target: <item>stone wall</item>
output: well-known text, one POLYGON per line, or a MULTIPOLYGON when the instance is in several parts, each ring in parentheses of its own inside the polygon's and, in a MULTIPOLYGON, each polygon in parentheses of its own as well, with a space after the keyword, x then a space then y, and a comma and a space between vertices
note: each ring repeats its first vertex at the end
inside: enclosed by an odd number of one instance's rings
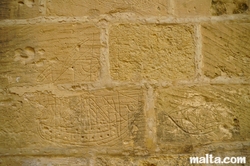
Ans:
POLYGON ((217 156, 247 156, 247 166, 250 162, 250 11, 250 0, 89 0, 0 0, 0 148, 0 165, 23 166, 55 166, 60 165, 89 166, 136 165, 142 166, 189 165, 189 156, 203 156, 208 153, 217 156))

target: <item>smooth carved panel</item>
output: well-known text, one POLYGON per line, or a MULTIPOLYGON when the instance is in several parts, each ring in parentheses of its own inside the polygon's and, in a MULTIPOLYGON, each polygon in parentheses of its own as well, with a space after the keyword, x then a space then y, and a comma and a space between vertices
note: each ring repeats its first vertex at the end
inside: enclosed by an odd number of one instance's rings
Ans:
POLYGON ((144 129, 139 125, 143 124, 142 119, 143 113, 142 111, 141 90, 137 89, 130 90, 112 91, 103 90, 92 92, 77 96, 67 97, 55 97, 52 95, 39 93, 29 96, 29 98, 31 105, 39 110, 39 116, 38 114, 39 124, 38 131, 40 136, 44 139, 58 144, 77 145, 121 145, 122 141, 129 141, 137 138, 139 133, 138 131, 142 132, 144 129), (140 124, 136 123, 140 122, 140 124))
POLYGON ((34 85, 48 83, 53 83, 57 84, 61 83, 65 83, 88 82, 97 80, 99 76, 100 62, 100 40, 99 42, 100 34, 99 29, 89 24, 51 24, 47 25, 36 25, 5 27, 0 28, 0 40, 1 44, 0 48, 1 64, 0 73, 3 78, 8 78, 9 84, 12 85, 34 85))
POLYGON ((168 80, 187 79, 191 79, 195 76, 194 55, 195 48, 194 44, 193 27, 184 25, 160 25, 154 24, 148 25, 126 24, 112 26, 110 30, 110 69, 112 78, 116 80, 125 81, 138 81, 143 79, 152 80, 168 80))
POLYGON ((249 94, 250 90, 248 86, 244 87, 234 86, 208 86, 202 87, 196 86, 194 87, 174 87, 165 89, 161 89, 158 93, 158 101, 156 106, 158 119, 158 124, 157 133, 158 139, 161 144, 182 142, 185 144, 191 144, 208 143, 229 140, 243 140, 250 137, 250 124, 249 126, 250 115, 248 110, 250 109, 249 94))
POLYGON ((143 15, 166 15, 167 13, 168 0, 156 0, 152 1, 144 0, 83 0, 74 0, 68 1, 54 0, 52 1, 48 1, 47 4, 47 8, 49 9, 47 13, 48 15, 69 16, 82 16, 84 15, 97 16, 101 14, 111 14, 115 13, 132 12, 136 14, 143 15))
POLYGON ((203 62, 204 64, 203 71, 206 76, 213 78, 220 76, 226 76, 233 77, 231 76, 244 77, 250 77, 250 67, 249 69, 250 61, 250 42, 249 38, 250 34, 250 24, 248 23, 217 23, 213 24, 202 24, 202 35, 203 51, 202 49, 203 57, 203 62))

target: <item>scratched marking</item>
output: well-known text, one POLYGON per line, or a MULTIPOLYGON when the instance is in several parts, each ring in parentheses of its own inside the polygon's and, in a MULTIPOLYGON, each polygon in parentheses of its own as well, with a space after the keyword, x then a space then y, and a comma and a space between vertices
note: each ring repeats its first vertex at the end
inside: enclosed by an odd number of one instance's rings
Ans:
MULTIPOLYGON (((183 92, 178 92, 174 90, 173 92, 170 91, 168 95, 165 96, 168 101, 164 101, 166 104, 163 111, 159 111, 158 117, 160 122, 159 126, 158 135, 163 142, 177 142, 183 140, 186 142, 198 141, 203 143, 208 142, 215 140, 223 140, 232 138, 234 132, 239 132, 237 128, 237 124, 234 124, 233 119, 237 119, 232 111, 232 107, 228 106, 222 99, 218 99, 213 95, 204 96, 199 93, 201 92, 194 91, 190 91, 185 94, 179 94, 183 92)), ((209 94, 205 91, 203 93, 209 94)))
MULTIPOLYGON (((98 47, 100 46, 95 46, 94 44, 88 47, 84 46, 85 43, 89 41, 88 37, 86 40, 78 44, 72 49, 71 54, 71 55, 66 57, 65 59, 59 60, 58 60, 56 66, 55 64, 51 64, 49 65, 38 75, 37 80, 38 82, 42 82, 46 80, 47 79, 51 80, 52 83, 58 82, 63 83, 71 81, 73 82, 86 81, 95 81, 99 74, 100 65, 99 60, 98 47), (84 50, 80 52, 81 48, 82 49, 84 50)), ((94 41, 94 33, 91 40, 92 41, 94 41)))
POLYGON ((100 73, 100 50, 101 46, 100 35, 100 29, 99 29, 91 24, 82 24, 78 23, 70 24, 64 23, 66 24, 57 23, 59 24, 39 25, 31 25, 27 26, 19 25, 15 27, 10 27, 0 28, 0 34, 7 34, 11 31, 16 32, 9 35, 0 35, 1 51, 1 57, 0 61, 1 65, 0 73, 6 73, 6 77, 10 78, 10 84, 34 85, 55 83, 56 84, 63 83, 61 84, 67 83, 92 82, 98 80, 100 73), (9 44, 9 40, 15 43, 14 46, 9 44), (13 78, 20 77, 18 82, 13 78), (23 33, 24 31, 29 34, 23 33))
POLYGON ((32 103, 40 107, 39 125, 39 129, 38 129, 40 136, 46 140, 57 143, 73 145, 113 145, 125 140, 130 139, 133 134, 130 130, 133 126, 135 119, 134 115, 141 110, 140 90, 134 90, 130 91, 112 92, 107 91, 104 93, 100 92, 84 94, 85 95, 61 98, 56 98, 51 95, 42 94, 38 94, 36 98, 32 103))

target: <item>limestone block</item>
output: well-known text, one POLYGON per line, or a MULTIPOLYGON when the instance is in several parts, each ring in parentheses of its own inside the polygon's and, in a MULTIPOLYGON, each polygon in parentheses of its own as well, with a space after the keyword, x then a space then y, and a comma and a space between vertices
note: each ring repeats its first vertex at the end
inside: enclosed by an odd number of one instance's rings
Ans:
POLYGON ((213 86, 203 86, 181 87, 177 86, 164 89, 159 89, 156 104, 156 109, 158 121, 157 131, 158 143, 164 148, 174 147, 175 145, 184 148, 182 152, 188 152, 192 151, 193 145, 206 144, 210 144, 214 142, 219 142, 241 140, 250 140, 250 111, 249 113, 250 105, 250 86, 230 85, 215 85, 213 86))
POLYGON ((194 78, 195 67, 194 62, 194 50, 195 52, 193 28, 194 27, 185 25, 163 25, 153 24, 147 25, 127 24, 113 25, 110 30, 110 36, 109 40, 110 46, 110 72, 113 79, 121 81, 138 81, 143 79, 152 80, 166 80, 189 79, 194 78))
POLYGON ((7 19, 32 18, 45 15, 46 9, 46 0, 1 0, 0 3, 0 19, 7 19))
POLYGON ((178 16, 185 16, 183 17, 190 16, 203 16, 210 15, 210 13, 211 1, 209 0, 178 0, 174 0, 174 6, 175 14, 178 16))
POLYGON ((103 166, 107 165, 110 166, 132 166, 133 164, 132 159, 133 161, 133 158, 123 157, 110 157, 106 156, 104 157, 97 157, 95 160, 95 165, 98 166, 103 166))
POLYGON ((0 83, 1 81, 0 85, 0 89, 6 88, 8 85, 8 79, 0 76, 0 83))
POLYGON ((245 14, 249 14, 249 10, 250 2, 249 0, 212 0, 211 7, 211 14, 217 16, 225 14, 240 14, 244 13, 245 14))
POLYGON ((0 153, 3 155, 7 150, 8 153, 15 152, 20 148, 31 147, 41 147, 40 143, 41 143, 42 139, 40 139, 37 133, 37 119, 38 113, 36 109, 32 107, 32 103, 29 102, 23 98, 13 94, 7 94, 3 92, 0 95, 0 115, 1 113, 0 120, 1 123, 0 128, 0 153), (15 149, 12 152, 11 149, 15 149))
POLYGON ((1 63, 0 72, 1 77, 8 78, 9 85, 13 86, 16 85, 34 85, 48 83, 63 83, 86 82, 95 81, 99 78, 100 60, 100 33, 98 28, 88 24, 61 24, 38 25, 26 25, 28 26, 19 25, 7 27, 0 27, 0 38, 1 48, 0 55, 1 56, 0 63, 1 63))
POLYGON ((88 166, 88 160, 84 158, 68 157, 29 157, 2 157, 4 158, 0 158, 0 165, 3 166, 21 166, 19 165, 26 166, 65 166, 69 166, 67 165, 76 166, 88 166))
POLYGON ((51 0, 47 2, 48 14, 48 15, 67 16, 82 16, 86 15, 93 16, 97 16, 101 14, 123 13, 124 12, 132 12, 136 14, 143 15, 166 15, 167 13, 167 0, 141 1, 143 0, 84 0, 86 1, 78 0, 67 1, 55 0, 51 0))
MULTIPOLYGON (((189 156, 187 155, 170 155, 168 156, 159 156, 149 157, 146 159, 138 160, 138 166, 167 166, 165 165, 171 166, 175 166, 179 165, 186 166, 191 166, 190 162, 189 161, 189 156)), ((197 166, 201 165, 199 164, 197 164, 197 166)))
POLYGON ((143 144, 145 126, 143 108, 143 91, 137 87, 128 87, 111 90, 98 90, 85 92, 77 95, 63 96, 57 96, 47 92, 24 93, 21 97, 14 95, 3 94, 0 98, 0 120, 1 124, 0 129, 0 149, 4 150, 9 149, 16 151, 19 148, 33 149, 39 147, 40 150, 47 147, 54 149, 66 147, 97 147, 104 146, 111 147, 138 146, 143 144))
POLYGON ((167 166, 165 165, 171 166, 182 165, 189 166, 189 156, 187 155, 170 155, 168 156, 144 156, 143 158, 135 157, 137 156, 129 157, 108 157, 110 156, 102 157, 97 157, 97 159, 95 161, 95 165, 100 166, 107 166, 105 165, 114 166, 135 166, 133 165, 140 166, 167 166))
POLYGON ((215 23, 213 24, 202 24, 202 42, 203 48, 202 52, 203 56, 203 73, 207 76, 213 78, 219 76, 228 76, 230 77, 235 76, 244 77, 246 78, 250 76, 250 67, 249 69, 250 61, 250 43, 249 39, 250 33, 250 23, 215 23))

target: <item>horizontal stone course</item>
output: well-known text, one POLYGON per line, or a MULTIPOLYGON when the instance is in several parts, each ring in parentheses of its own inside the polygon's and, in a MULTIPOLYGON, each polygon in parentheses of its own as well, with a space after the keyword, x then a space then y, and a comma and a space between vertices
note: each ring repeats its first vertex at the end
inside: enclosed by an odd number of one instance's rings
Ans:
POLYGON ((84 0, 86 1, 78 0, 66 1, 62 2, 61 0, 55 0, 51 1, 47 1, 47 8, 48 10, 47 15, 58 16, 88 16, 95 17, 101 14, 105 14, 126 13, 130 12, 139 15, 152 15, 156 16, 167 15, 168 0, 161 0, 147 1, 135 0, 137 1, 131 0, 84 0))
POLYGON ((242 14, 249 14, 249 8, 250 4, 249 0, 188 0, 190 1, 182 0, 174 0, 173 3, 174 8, 173 13, 175 16, 180 17, 186 17, 207 16, 218 16, 223 15, 242 14))
POLYGON ((138 87, 125 87, 112 90, 103 89, 91 91, 87 91, 81 94, 62 97, 45 92, 25 93, 21 96, 1 93, 0 98, 0 111, 1 115, 0 120, 2 125, 0 127, 0 149, 4 150, 9 149, 9 153, 13 152, 17 149, 28 148, 33 149, 37 146, 42 149, 49 147, 53 149, 72 147, 78 148, 81 147, 118 147, 139 145, 143 146, 144 131, 145 125, 145 119, 143 109, 144 105, 143 90, 138 87))

